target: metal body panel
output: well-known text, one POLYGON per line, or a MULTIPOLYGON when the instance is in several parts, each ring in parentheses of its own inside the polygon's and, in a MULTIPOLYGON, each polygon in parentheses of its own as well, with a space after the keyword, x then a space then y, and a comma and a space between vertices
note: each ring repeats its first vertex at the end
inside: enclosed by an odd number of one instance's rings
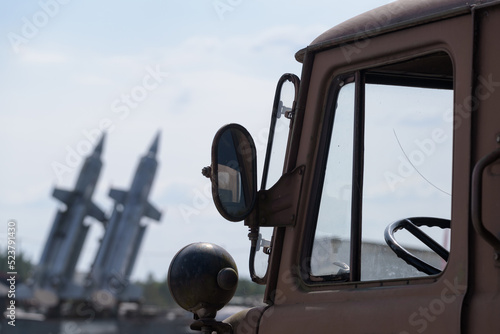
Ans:
POLYGON ((352 18, 328 30, 319 36, 305 49, 298 52, 296 56, 297 60, 301 61, 305 52, 316 52, 320 50, 333 47, 352 42, 362 44, 364 40, 382 34, 451 17, 469 13, 473 7, 493 3, 498 3, 498 0, 475 0, 471 1, 461 0, 422 0, 418 1, 406 0, 400 0, 374 9, 352 18))
MULTIPOLYGON (((473 147, 472 161, 476 163, 485 156, 499 148, 500 120, 499 108, 500 104, 500 45, 498 41, 498 33, 500 29, 500 5, 477 10, 474 17, 477 37, 475 51, 475 81, 472 89, 470 104, 472 108, 471 117, 473 124, 473 131, 471 139, 473 147)), ((498 332, 500 327, 500 320, 497 313, 500 308, 500 269, 498 257, 492 246, 476 233, 471 233, 469 241, 471 245, 471 261, 470 274, 471 282, 467 302, 470 306, 465 314, 464 324, 469 333, 491 333, 498 332)), ((499 162, 496 161, 486 168, 482 176, 482 197, 481 213, 484 227, 498 238, 500 234, 500 212, 499 199, 500 193, 499 162)))

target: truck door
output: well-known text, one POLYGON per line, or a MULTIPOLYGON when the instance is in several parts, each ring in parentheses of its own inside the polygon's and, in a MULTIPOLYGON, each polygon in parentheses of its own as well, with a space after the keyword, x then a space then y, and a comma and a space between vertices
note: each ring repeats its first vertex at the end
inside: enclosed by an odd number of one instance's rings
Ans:
MULTIPOLYGON (((297 332, 306 333, 348 332, 353 333, 461 333, 461 315, 468 282, 468 239, 469 225, 470 139, 471 129, 467 98, 470 94, 472 55, 472 27, 470 15, 463 15, 370 38, 309 51, 305 58, 314 59, 310 73, 304 72, 302 80, 309 84, 303 119, 295 164, 305 166, 297 224, 285 228, 279 265, 271 278, 267 296, 273 303, 261 316, 259 333, 297 332)), ((272 257, 272 266, 278 260, 272 257)))

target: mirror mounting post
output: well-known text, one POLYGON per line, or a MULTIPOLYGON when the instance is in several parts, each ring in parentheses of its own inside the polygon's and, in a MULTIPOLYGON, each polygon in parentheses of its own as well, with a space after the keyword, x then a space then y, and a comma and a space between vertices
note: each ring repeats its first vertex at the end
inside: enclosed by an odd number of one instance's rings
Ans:
POLYGON ((300 166, 288 173, 284 174, 274 186, 267 190, 259 190, 257 199, 259 208, 258 213, 258 220, 259 226, 266 227, 279 227, 294 226, 297 219, 297 214, 301 191, 303 178, 305 170, 305 166, 300 166))
POLYGON ((294 226, 297 220, 297 212, 300 199, 303 178, 305 170, 305 166, 299 166, 291 172, 283 175, 277 183, 273 187, 268 190, 262 190, 257 193, 256 209, 245 219, 245 223, 249 228, 249 232, 248 236, 251 243, 249 262, 249 270, 252 281, 258 284, 263 285, 267 284, 268 270, 262 278, 256 274, 255 267, 255 256, 259 247, 260 226, 265 227, 277 227, 294 226))
POLYGON ((296 100, 297 102, 300 83, 300 79, 294 74, 286 73, 281 76, 278 82, 276 89, 271 116, 271 120, 267 146, 262 178, 261 183, 261 190, 264 190, 266 187, 273 144, 276 125, 277 119, 281 117, 282 114, 293 122, 293 118, 296 110, 296 100), (283 107, 283 104, 281 100, 281 92, 284 82, 292 82, 295 88, 294 100, 291 108, 283 107))
MULTIPOLYGON (((296 212, 295 208, 298 203, 294 198, 290 198, 290 194, 298 194, 301 192, 285 192, 292 189, 285 189, 284 185, 289 181, 295 181, 300 177, 300 186, 302 183, 303 167, 296 170, 301 170, 299 177, 293 172, 286 176, 284 174, 272 189, 266 190, 266 184, 268 179, 269 169, 275 134, 277 120, 282 116, 290 120, 290 128, 292 127, 297 103, 300 83, 300 79, 295 74, 285 73, 279 80, 276 89, 271 116, 270 126, 260 190, 257 194, 256 208, 245 221, 245 225, 249 226, 249 237, 251 244, 249 263, 250 275, 253 282, 263 285, 267 284, 268 269, 263 277, 258 276, 255 271, 255 256, 258 249, 260 226, 281 226, 294 225, 296 220, 296 212), (281 98, 283 86, 286 82, 291 82, 294 86, 294 96, 291 108, 284 106, 281 98), (278 208, 274 205, 277 204, 278 208)), ((291 188, 294 189, 297 182, 292 182, 291 188)))

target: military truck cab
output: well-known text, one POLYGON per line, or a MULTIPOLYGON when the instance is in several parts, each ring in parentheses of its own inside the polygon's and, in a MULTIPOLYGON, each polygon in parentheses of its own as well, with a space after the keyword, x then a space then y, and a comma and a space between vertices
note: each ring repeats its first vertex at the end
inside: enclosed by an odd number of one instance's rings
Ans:
MULTIPOLYGON (((189 297, 192 302, 187 308, 197 315, 198 324, 192 327, 206 332, 259 333, 498 333, 500 329, 500 206, 500 112, 500 45, 497 34, 500 30, 500 1, 427 0, 417 1, 400 0, 355 17, 326 31, 294 56, 303 66, 301 78, 288 74, 280 78, 272 111, 270 135, 260 188, 257 183, 255 146, 249 133, 240 125, 230 124, 222 128, 214 138, 211 166, 203 171, 212 180, 214 201, 222 216, 233 221, 243 220, 250 231, 250 271, 254 282, 266 285, 265 306, 241 312, 220 323, 215 321, 208 308, 220 308, 215 290, 231 291, 235 278, 231 271, 231 285, 224 280, 232 265, 214 260, 213 266, 220 266, 212 278, 195 279, 187 283, 203 285, 205 293, 189 297), (254 267, 255 253, 263 248, 268 257, 267 273, 258 275, 254 267), (279 122, 285 122, 289 131, 284 142, 277 141, 275 128, 279 122), (282 100, 282 85, 292 84, 295 94, 289 103, 282 100), (262 229, 272 229, 272 239, 268 245, 259 236, 262 229), (270 182, 269 168, 279 168, 281 176, 276 182, 270 182), (281 151, 280 164, 273 156, 281 151)), ((175 299, 185 301, 188 297, 170 286, 175 299)))

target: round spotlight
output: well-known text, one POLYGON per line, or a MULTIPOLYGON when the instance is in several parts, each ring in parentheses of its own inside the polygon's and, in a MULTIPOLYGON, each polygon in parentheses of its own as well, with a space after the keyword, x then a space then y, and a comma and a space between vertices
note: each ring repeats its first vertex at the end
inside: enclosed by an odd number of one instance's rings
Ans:
POLYGON ((238 274, 236 265, 230 254, 221 247, 210 243, 193 243, 181 249, 174 257, 170 265, 168 276, 168 283, 171 294, 177 303, 183 308, 196 314, 200 319, 207 318, 215 318, 216 313, 230 301, 234 294, 238 283, 238 274))

